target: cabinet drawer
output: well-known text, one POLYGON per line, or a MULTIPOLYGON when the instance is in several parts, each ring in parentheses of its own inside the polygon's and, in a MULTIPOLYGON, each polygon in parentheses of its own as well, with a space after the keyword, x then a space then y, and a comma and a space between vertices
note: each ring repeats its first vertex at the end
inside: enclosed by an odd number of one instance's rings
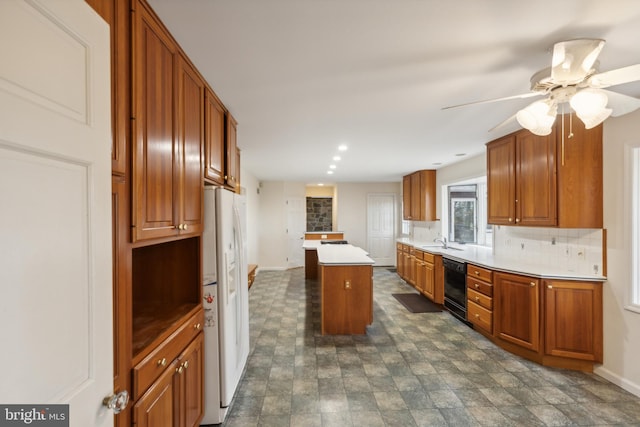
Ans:
POLYGON ((420 260, 423 260, 424 252, 423 252, 419 250, 413 250, 412 256, 413 255, 416 259, 420 260))
POLYGON ((467 275, 484 281, 492 284, 492 271, 488 269, 471 264, 468 264, 467 269, 467 275))
POLYGON ((467 310, 468 308, 468 314, 467 319, 475 325, 484 330, 490 334, 494 333, 493 332, 493 315, 492 311, 490 311, 469 300, 467 310))
POLYGON ((435 260, 435 255, 431 253, 425 252, 424 251, 423 260, 429 263, 433 264, 435 260))
POLYGON ((180 354, 196 335, 201 332, 204 324, 204 314, 203 309, 199 311, 182 324, 179 328, 139 363, 133 369, 133 400, 137 400, 160 375, 180 354))
POLYGON ((403 247, 404 245, 400 243, 396 243, 396 246, 397 250, 402 251, 403 249, 403 247))
POLYGON ((491 311, 493 307, 493 299, 485 294, 475 291, 472 289, 468 289, 468 301, 479 305, 491 311))
POLYGON ((493 295, 493 288, 492 284, 483 281, 467 275, 467 287, 470 289, 490 297, 494 296, 493 295))

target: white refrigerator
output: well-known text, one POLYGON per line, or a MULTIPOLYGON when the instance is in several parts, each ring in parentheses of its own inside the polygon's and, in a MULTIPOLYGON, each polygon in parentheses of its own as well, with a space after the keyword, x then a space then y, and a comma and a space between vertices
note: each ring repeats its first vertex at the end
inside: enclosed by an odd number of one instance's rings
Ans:
POLYGON ((246 365, 249 352, 249 324, 246 239, 246 203, 244 197, 222 188, 205 187, 205 223, 203 235, 203 264, 205 325, 204 332, 204 417, 201 425, 218 424, 223 422, 246 365))

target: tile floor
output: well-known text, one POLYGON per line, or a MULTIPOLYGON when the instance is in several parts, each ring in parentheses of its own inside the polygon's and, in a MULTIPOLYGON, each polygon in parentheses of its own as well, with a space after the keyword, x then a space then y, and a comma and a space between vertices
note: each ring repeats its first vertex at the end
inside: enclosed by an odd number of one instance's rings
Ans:
POLYGON ((304 279, 303 269, 259 272, 250 291, 251 351, 246 370, 226 421, 225 426, 487 426, 640 425, 640 399, 597 376, 576 372, 545 368, 505 352, 468 327, 455 320, 448 312, 415 314, 409 312, 390 295, 413 290, 386 268, 378 267, 374 269, 374 321, 364 336, 321 336, 319 323, 320 315, 318 282, 304 279))

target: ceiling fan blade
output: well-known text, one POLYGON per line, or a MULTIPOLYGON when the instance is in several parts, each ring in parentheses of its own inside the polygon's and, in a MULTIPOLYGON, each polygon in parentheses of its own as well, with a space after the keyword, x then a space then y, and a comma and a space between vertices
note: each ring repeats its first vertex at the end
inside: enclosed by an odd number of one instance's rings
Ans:
POLYGON ((492 132, 501 128, 507 125, 515 122, 516 118, 516 114, 514 114, 502 122, 492 128, 488 130, 488 132, 492 132))
POLYGON ((621 116, 627 114, 640 108, 640 99, 626 95, 611 91, 605 90, 601 90, 606 94, 608 98, 608 102, 607 106, 613 110, 611 116, 616 117, 621 116))
POLYGON ((611 86, 627 83, 640 80, 640 64, 636 64, 629 66, 620 68, 596 74, 590 77, 587 83, 591 88, 605 88, 611 86))
POLYGON ((522 94, 505 97, 472 102, 455 105, 444 107, 441 109, 443 110, 461 107, 463 106, 483 104, 496 102, 514 99, 521 99, 545 95, 545 93, 535 92, 530 92, 528 93, 522 94))
POLYGON ((551 74, 551 78, 556 84, 563 85, 570 85, 582 82, 591 70, 605 43, 603 39, 576 39, 555 43, 553 52, 551 74))

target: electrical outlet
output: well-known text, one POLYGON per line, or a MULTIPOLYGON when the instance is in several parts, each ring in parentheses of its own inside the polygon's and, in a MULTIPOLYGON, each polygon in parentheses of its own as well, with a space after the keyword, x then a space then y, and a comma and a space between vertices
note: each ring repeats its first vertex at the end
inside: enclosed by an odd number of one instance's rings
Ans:
POLYGON ((582 247, 579 247, 576 251, 576 255, 578 259, 585 260, 586 258, 586 248, 582 247))

